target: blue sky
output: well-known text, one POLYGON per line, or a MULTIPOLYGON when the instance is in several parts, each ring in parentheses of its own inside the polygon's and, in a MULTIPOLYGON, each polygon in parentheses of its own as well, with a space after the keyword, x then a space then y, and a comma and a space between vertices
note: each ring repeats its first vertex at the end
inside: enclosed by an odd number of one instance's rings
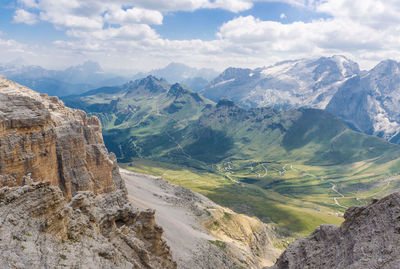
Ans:
POLYGON ((112 70, 141 71, 164 66, 173 61, 180 62, 199 67, 209 67, 221 70, 229 66, 252 67, 268 65, 278 61, 297 58, 326 56, 341 54, 360 62, 365 69, 386 58, 400 59, 399 44, 400 2, 392 0, 303 0, 147 0, 3 0, 0 4, 0 63, 17 60, 27 64, 41 65, 50 68, 62 68, 89 60, 98 61, 104 68, 112 70))
POLYGON ((324 18, 329 17, 325 14, 319 13, 313 11, 308 8, 298 6, 294 6, 287 3, 271 2, 262 2, 258 3, 255 3, 251 9, 236 13, 225 10, 217 9, 201 9, 190 12, 183 12, 183 11, 167 13, 164 18, 163 24, 158 26, 154 27, 163 38, 182 40, 199 38, 203 40, 213 40, 219 28, 222 24, 239 16, 247 16, 251 15, 262 20, 276 21, 284 23, 291 23, 295 21, 310 21, 313 19, 324 18), (280 18, 282 14, 287 17, 280 18))

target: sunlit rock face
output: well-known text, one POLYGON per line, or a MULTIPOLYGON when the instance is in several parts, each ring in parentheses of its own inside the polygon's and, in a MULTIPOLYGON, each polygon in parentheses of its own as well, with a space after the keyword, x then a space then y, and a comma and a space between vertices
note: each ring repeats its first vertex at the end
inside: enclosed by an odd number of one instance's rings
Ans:
POLYGON ((52 185, 60 187, 65 196, 69 199, 78 191, 92 191, 96 193, 107 193, 123 187, 116 165, 114 156, 109 154, 103 143, 100 121, 94 117, 89 118, 83 111, 67 108, 58 98, 40 94, 0 77, 0 186, 18 186, 23 185, 24 177, 30 177, 34 182, 43 181, 49 181, 52 185))

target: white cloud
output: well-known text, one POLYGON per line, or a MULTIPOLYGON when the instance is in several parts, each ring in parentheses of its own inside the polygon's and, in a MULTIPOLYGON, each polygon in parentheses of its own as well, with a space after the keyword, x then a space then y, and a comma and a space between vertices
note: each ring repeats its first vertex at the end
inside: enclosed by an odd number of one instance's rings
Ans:
POLYGON ((115 8, 105 14, 104 18, 106 22, 115 24, 136 23, 140 23, 154 25, 158 25, 162 24, 163 19, 163 15, 158 11, 154 10, 150 10, 139 8, 132 8, 125 10, 119 8, 115 8))
POLYGON ((37 7, 37 3, 36 0, 19 0, 19 1, 24 7, 29 8, 33 8, 37 7))
MULTIPOLYGON (((342 54, 361 62, 365 67, 369 67, 377 61, 386 58, 400 59, 400 34, 400 1, 390 0, 279 0, 283 2, 328 14, 328 18, 304 22, 281 23, 274 21, 264 21, 252 16, 239 16, 226 22, 217 29, 216 39, 211 41, 195 40, 173 40, 163 39, 150 25, 162 25, 164 14, 175 11, 191 11, 202 8, 218 8, 236 12, 250 9, 258 1, 275 1, 272 0, 100 0, 18 0, 21 5, 19 9, 32 15, 32 20, 25 19, 20 21, 35 23, 38 19, 54 24, 57 28, 65 30, 71 40, 54 42, 53 47, 47 48, 46 52, 51 60, 65 54, 73 57, 64 58, 65 62, 82 59, 72 55, 77 55, 99 60, 103 64, 117 68, 121 65, 135 65, 147 69, 164 65, 171 61, 191 62, 200 66, 213 67, 221 69, 231 65, 253 67, 267 65, 280 60, 336 54, 342 54)), ((38 54, 42 53, 39 49, 31 48, 38 54)), ((286 18, 286 14, 282 13, 280 19, 286 18)))
POLYGON ((253 5, 253 3, 260 0, 171 0, 167 1, 163 0, 136 0, 135 3, 137 5, 144 8, 162 11, 193 11, 197 9, 204 8, 218 8, 228 10, 232 12, 237 12, 246 10, 250 9, 253 5))
POLYGON ((16 23, 24 23, 30 25, 36 24, 38 21, 37 16, 34 14, 27 11, 23 9, 17 9, 14 14, 13 18, 13 22, 16 23))
POLYGON ((228 10, 234 12, 238 12, 247 10, 252 8, 253 4, 252 1, 244 0, 214 0, 216 1, 210 3, 205 7, 214 8, 219 8, 228 10))
POLYGON ((129 41, 136 40, 141 41, 149 39, 156 39, 159 37, 154 30, 149 26, 145 24, 134 24, 132 25, 128 25, 122 26, 117 28, 109 27, 105 29, 100 29, 92 31, 78 30, 70 30, 66 32, 69 36, 87 40, 90 40, 94 42, 105 41, 110 42, 115 39, 129 41))
POLYGON ((134 3, 135 4, 140 7, 148 9, 163 11, 192 11, 204 7, 210 3, 209 0, 167 0, 169 1, 161 0, 135 0, 134 3))
POLYGON ((343 19, 352 21, 367 25, 375 28, 386 28, 391 24, 400 22, 400 1, 396 0, 354 0, 350 1, 342 0, 327 0, 323 1, 319 1, 313 5, 317 11, 327 13, 338 19, 343 19))
POLYGON ((16 59, 32 59, 32 57, 36 57, 37 55, 30 47, 24 44, 23 44, 11 39, 0 39, 0 56, 2 60, 2 63, 12 61, 16 59))
POLYGON ((280 15, 280 19, 284 19, 287 18, 287 17, 285 13, 281 13, 280 15))

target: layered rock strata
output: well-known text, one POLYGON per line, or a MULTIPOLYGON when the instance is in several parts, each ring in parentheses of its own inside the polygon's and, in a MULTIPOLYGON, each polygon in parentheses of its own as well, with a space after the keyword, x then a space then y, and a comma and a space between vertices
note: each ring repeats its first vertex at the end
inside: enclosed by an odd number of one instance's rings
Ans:
POLYGON ((49 181, 52 185, 60 187, 68 200, 79 191, 92 191, 98 194, 111 192, 115 190, 125 188, 119 175, 114 156, 109 154, 103 143, 100 121, 94 117, 88 117, 83 111, 67 108, 58 98, 40 94, 0 77, 0 186, 22 186, 24 176, 30 176, 34 182, 49 181))
POLYGON ((0 77, 0 268, 177 268, 169 249, 162 237, 163 229, 155 223, 154 210, 140 211, 133 208, 127 197, 126 187, 120 175, 114 154, 109 154, 103 143, 100 121, 94 117, 88 118, 83 111, 68 108, 57 98, 39 94, 29 89, 0 77))
POLYGON ((100 195, 95 195, 92 191, 80 192, 68 202, 64 197, 60 189, 47 183, 40 182, 20 187, 5 187, 0 189, 0 268, 7 268, 135 268, 176 268, 176 264, 172 260, 169 248, 161 238, 163 230, 154 223, 154 211, 137 211, 117 192, 100 195))

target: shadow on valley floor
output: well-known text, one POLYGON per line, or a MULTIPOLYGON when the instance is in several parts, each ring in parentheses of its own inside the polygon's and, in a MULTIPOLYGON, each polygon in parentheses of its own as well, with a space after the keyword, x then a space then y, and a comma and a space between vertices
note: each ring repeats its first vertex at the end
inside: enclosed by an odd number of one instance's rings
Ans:
POLYGON ((279 225, 281 232, 285 232, 288 236, 292 233, 302 233, 306 234, 315 228, 310 228, 310 224, 308 223, 296 213, 289 208, 291 207, 283 207, 279 205, 280 202, 270 198, 261 190, 250 187, 241 187, 235 184, 227 185, 214 189, 208 194, 206 196, 218 204, 229 208, 238 213, 245 214, 251 216, 256 216, 265 223, 275 223, 279 225))

